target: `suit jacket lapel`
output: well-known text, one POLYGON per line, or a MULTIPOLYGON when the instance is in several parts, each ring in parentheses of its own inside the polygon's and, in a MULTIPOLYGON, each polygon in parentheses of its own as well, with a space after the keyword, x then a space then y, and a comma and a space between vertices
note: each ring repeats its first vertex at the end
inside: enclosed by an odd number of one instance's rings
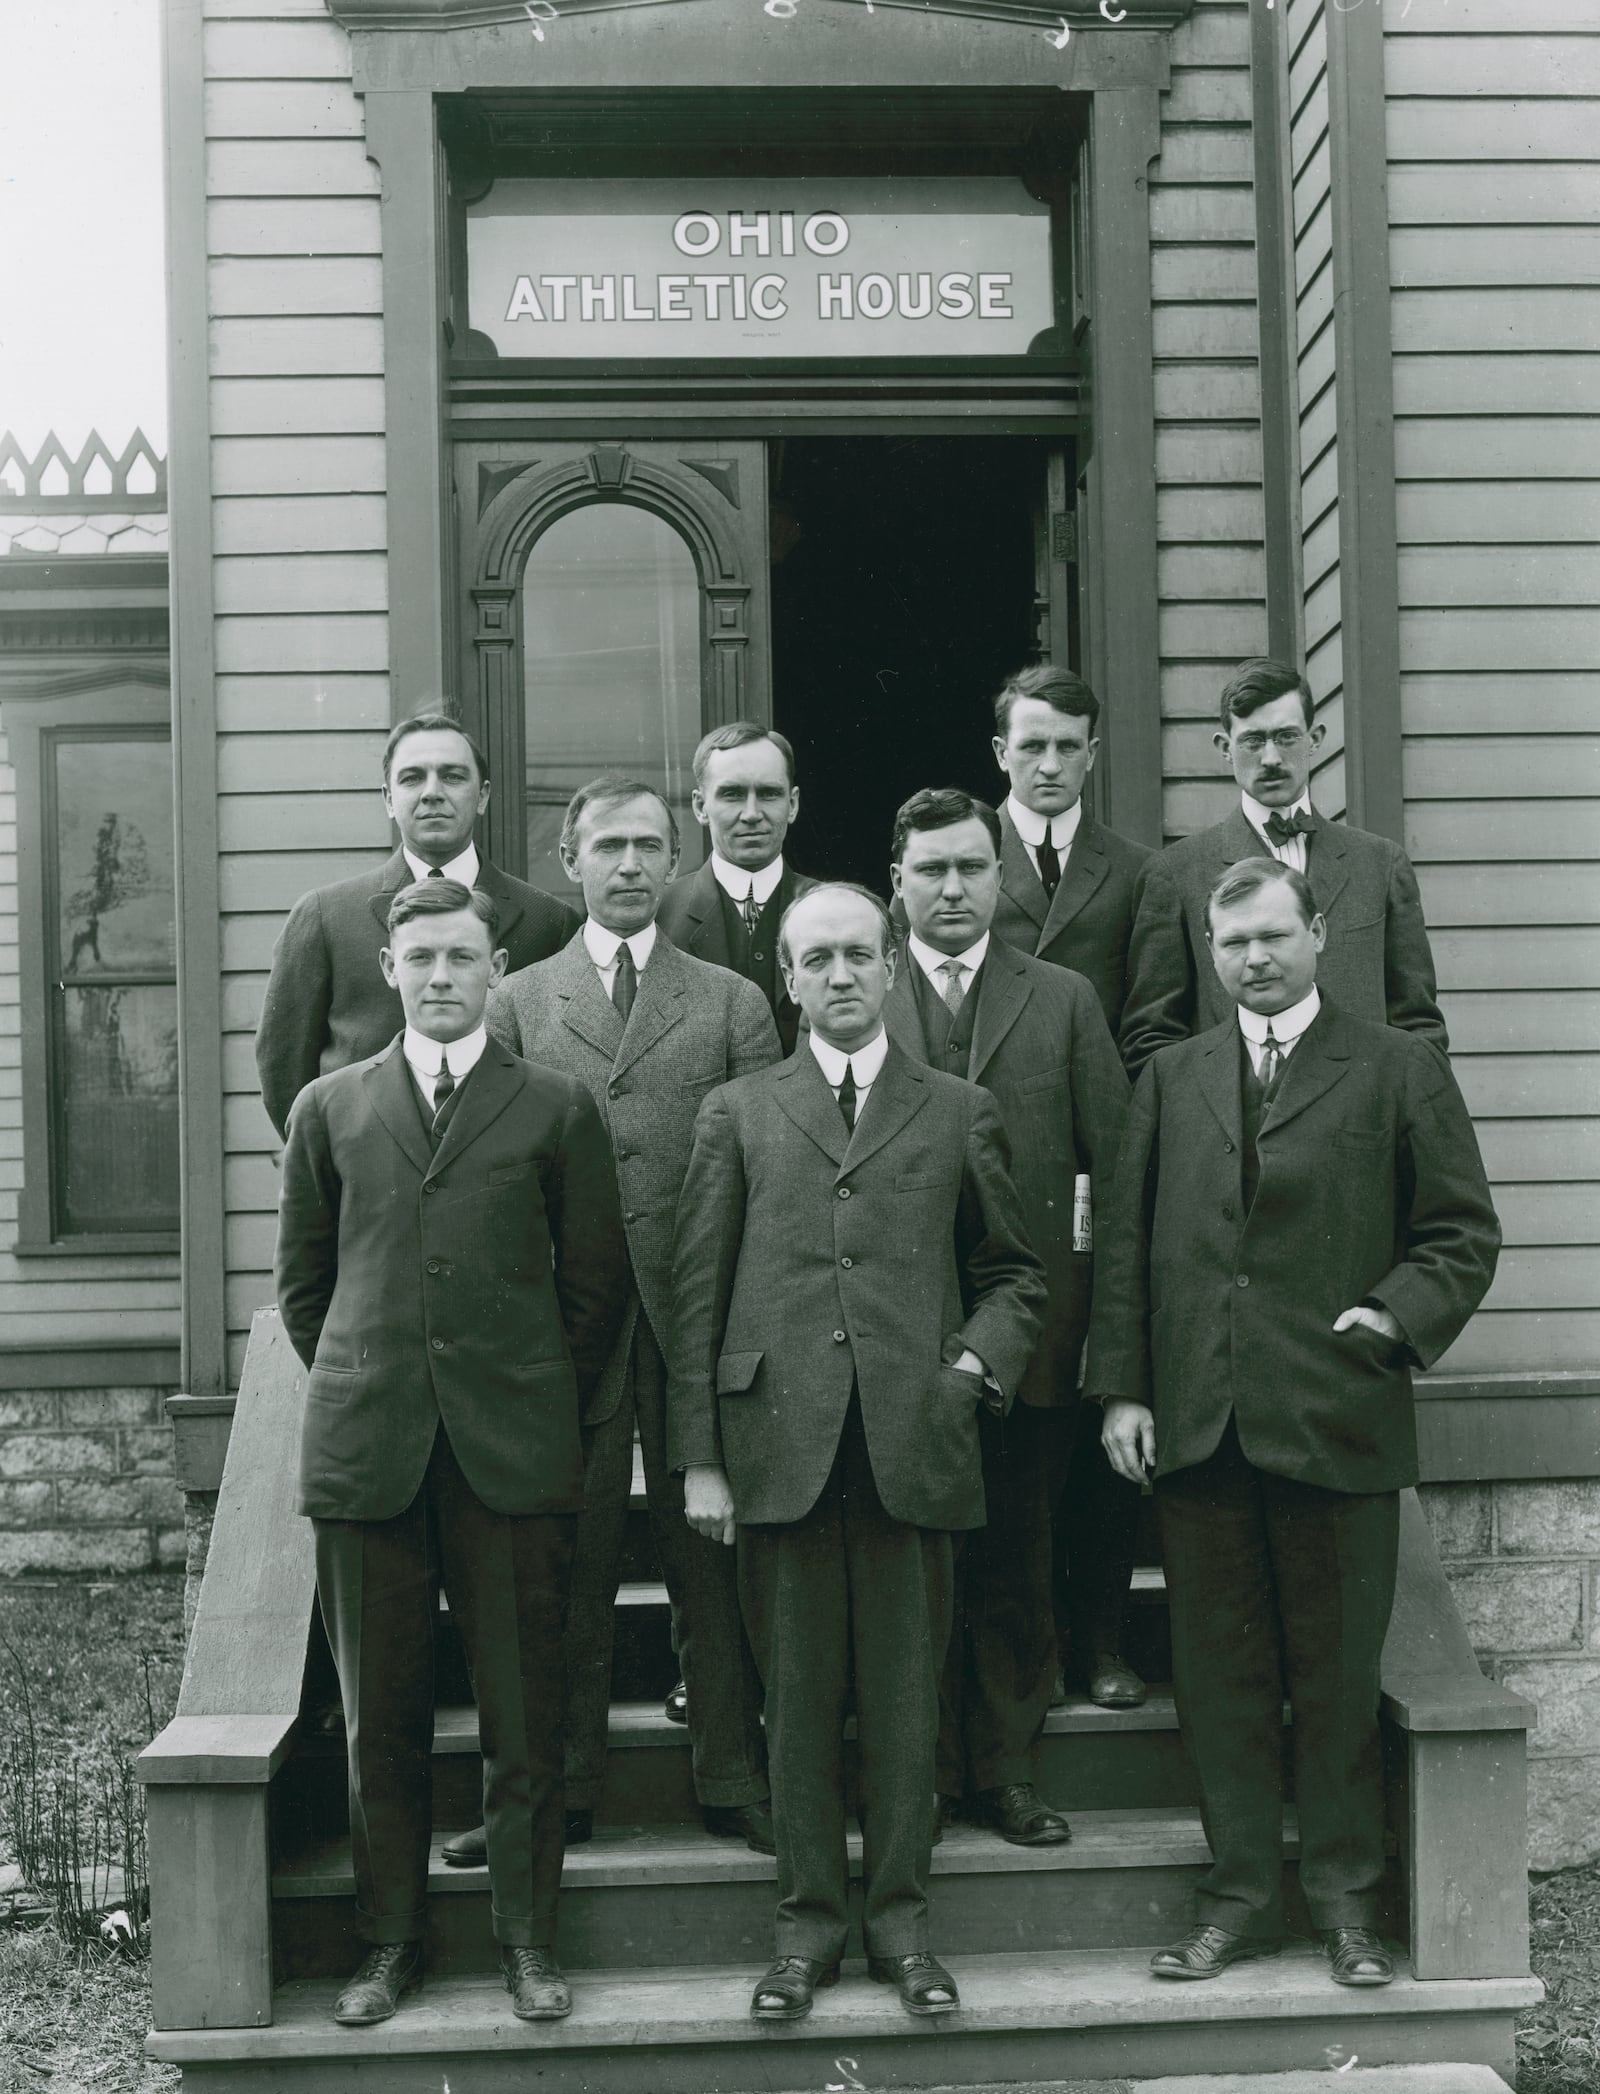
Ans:
POLYGON ((619 1074, 653 1047, 663 1034, 682 1019, 686 986, 680 956, 665 934, 658 930, 655 946, 639 978, 637 996, 618 1044, 613 1068, 619 1074))
POLYGON ((899 945, 895 974, 885 1001, 883 1015, 885 1027, 891 1040, 914 1060, 927 1064, 931 1056, 911 971, 916 964, 907 944, 903 941, 899 945))
POLYGON ((1234 1016, 1205 1036, 1205 1048, 1199 1059, 1198 1074, 1201 1089, 1210 1107, 1231 1143, 1233 1156, 1240 1158, 1243 1141, 1240 1054, 1240 1029, 1234 1016))
POLYGON ((384 1058, 366 1071, 362 1084, 376 1115, 421 1176, 426 1176, 434 1160, 420 1118, 415 1088, 402 1048, 403 1034, 397 1036, 384 1058))
POLYGON ((396 849, 382 871, 379 888, 369 899, 370 910, 387 938, 388 913, 395 894, 403 887, 412 883, 411 869, 402 849, 396 849))
MULTIPOLYGON (((892 1139, 927 1102, 928 1092, 923 1077, 911 1059, 891 1042, 887 1057, 861 1109, 841 1162, 845 1171, 856 1167, 892 1139)), ((829 1092, 829 1099, 843 1129, 843 1120, 829 1092)))
POLYGON ((515 1057, 491 1036, 479 1062, 462 1087, 462 1095, 449 1118, 426 1173, 429 1178, 448 1166, 502 1114, 522 1088, 515 1057))
POLYGON ((974 988, 981 986, 975 1017, 969 1072, 973 1080, 981 1079, 983 1071, 1023 1011, 1032 993, 1020 958, 1003 941, 991 936, 981 974, 974 988))
POLYGON ((810 1047, 802 1041, 795 1054, 779 1067, 775 1095, 782 1111, 838 1165, 843 1163, 850 1136, 837 1102, 810 1047))
POLYGON ((494 900, 498 914, 497 945, 505 947, 512 932, 524 913, 524 905, 503 873, 480 854, 476 886, 494 900))
POLYGON ((1036 864, 1017 832, 1003 805, 1000 811, 1002 833, 1001 865, 1002 883, 1006 894, 1043 930, 1051 909, 1036 864))
POLYGON ((1048 910, 1041 947, 1061 932, 1081 910, 1108 874, 1109 868, 1093 819, 1085 807, 1048 910))
POLYGON ((684 910, 689 926, 680 942, 682 949, 713 964, 728 966, 732 957, 728 947, 718 885, 709 860, 689 880, 685 891, 684 910))
POLYGON ((1347 838, 1341 826, 1330 822, 1314 812, 1315 828, 1307 838, 1307 874, 1320 913, 1327 916, 1348 880, 1347 838))
POLYGON ((1288 1056, 1272 1102, 1263 1115, 1257 1144, 1286 1124, 1345 1077, 1350 1065, 1350 1047, 1337 1014, 1324 1002, 1316 1019, 1288 1056))
POLYGON ((564 1024, 610 1062, 614 1062, 623 1034, 623 1020, 606 994, 580 929, 560 954, 549 963, 554 973, 554 986, 564 1024))

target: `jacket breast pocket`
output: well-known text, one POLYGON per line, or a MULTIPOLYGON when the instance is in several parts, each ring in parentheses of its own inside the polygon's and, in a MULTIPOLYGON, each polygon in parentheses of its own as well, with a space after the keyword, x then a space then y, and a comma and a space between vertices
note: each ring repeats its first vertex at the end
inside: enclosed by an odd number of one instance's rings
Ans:
POLYGON ((356 1368, 315 1363, 311 1368, 307 1386, 308 1400, 339 1404, 347 1401, 354 1389, 358 1372, 356 1368))
POLYGON ((492 1189, 526 1180, 533 1175, 535 1166, 531 1161, 494 1167, 488 1173, 487 1184, 492 1189))
POLYGON ((1337 1129, 1333 1134, 1334 1145, 1360 1150, 1376 1150, 1392 1144, 1393 1136, 1390 1130, 1380 1126, 1369 1127, 1351 1126, 1337 1129))
POLYGON ((716 1374, 716 1392, 719 1397, 743 1395, 751 1392, 764 1355, 763 1351, 724 1353, 718 1359, 716 1374))
POLYGON ((1071 1072, 1068 1065, 1063 1064, 1036 1073, 1024 1079, 1019 1087, 1023 1094, 1032 1094, 1065 1087, 1069 1084, 1071 1072))
POLYGON ((898 1174, 895 1181, 896 1190, 900 1192, 935 1191, 947 1188, 950 1183, 949 1173, 944 1171, 898 1174))
POLYGON ((701 1100, 711 1089, 720 1085, 729 1080, 724 1072, 719 1071, 683 1082, 680 1087, 682 1095, 701 1100))

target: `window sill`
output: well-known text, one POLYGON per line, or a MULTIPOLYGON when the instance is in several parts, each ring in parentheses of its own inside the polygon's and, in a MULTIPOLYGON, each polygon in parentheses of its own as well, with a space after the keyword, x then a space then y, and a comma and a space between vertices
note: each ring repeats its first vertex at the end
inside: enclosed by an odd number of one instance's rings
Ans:
POLYGON ((176 1265, 181 1249, 181 1238, 177 1232, 92 1235, 53 1241, 18 1241, 12 1247, 12 1255, 19 1259, 60 1258, 170 1257, 176 1265))

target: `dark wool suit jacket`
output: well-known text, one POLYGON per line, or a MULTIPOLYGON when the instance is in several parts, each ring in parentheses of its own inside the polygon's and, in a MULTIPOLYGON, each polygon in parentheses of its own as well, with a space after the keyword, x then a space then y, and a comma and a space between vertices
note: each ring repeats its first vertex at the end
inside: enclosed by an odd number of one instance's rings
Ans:
MULTIPOLYGON (((264 1105, 279 1136, 285 1132, 290 1105, 311 1079, 378 1053, 405 1024, 400 997, 383 979, 377 955, 388 943, 387 916, 394 895, 414 879, 403 852, 397 850, 383 867, 305 894, 291 912, 276 945, 256 1037, 256 1057, 264 1105)), ((510 969, 525 967, 561 949, 580 921, 573 909, 481 860, 477 885, 495 900, 499 913, 498 943, 507 949, 510 969)))
POLYGON ((421 1486, 440 1421, 470 1487, 493 1512, 576 1513, 582 1504, 579 1402, 599 1376, 624 1308, 627 1267, 610 1145, 590 1095, 570 1078, 525 1064, 492 1040, 464 1084, 435 1153, 398 1038, 384 1055, 313 1081, 294 1104, 283 1164, 276 1265, 279 1310, 293 1347, 310 1369, 301 1445, 300 1510, 316 1518, 370 1520, 394 1516, 421 1486))
POLYGON ((659 932, 626 1026, 606 994, 581 933, 553 958, 508 977, 491 993, 487 1014, 490 1031, 520 1055, 580 1080, 599 1106, 613 1144, 634 1288, 612 1357, 585 1410, 585 1425, 595 1426, 612 1416, 621 1397, 634 1320, 641 1306, 664 1354, 672 1337, 672 1233, 690 1155, 696 1113, 709 1090, 780 1059, 772 1015, 757 987, 726 970, 687 957, 659 932))
POLYGON ((1002 802, 1001 894, 993 925, 995 933, 1026 954, 1084 976, 1094 988, 1114 1035, 1124 1004, 1136 882, 1152 852, 1102 825, 1085 806, 1054 896, 1047 899, 1035 859, 1017 833, 1002 802))
POLYGON ((714 1091, 701 1108, 679 1216, 674 1278, 679 1318, 669 1355, 668 1428, 671 1464, 724 1463, 741 1524, 797 1522, 815 1505, 834 1463, 853 1387, 858 1393, 874 1478, 885 1509, 897 1520, 932 1529, 966 1530, 985 1522, 976 1412, 982 1382, 947 1365, 967 1345, 985 1361, 1008 1403, 1018 1388, 1037 1339, 1045 1291, 1008 1170, 1007 1140, 996 1105, 982 1088, 916 1064, 893 1043, 851 1133, 809 1046, 778 1066, 714 1091))
POLYGON ((1394 1491, 1418 1480, 1410 1357, 1429 1367, 1461 1331, 1493 1280, 1500 1234, 1471 1123, 1445 1057, 1425 1038, 1350 1015, 1328 1000, 1289 1058, 1258 1135, 1259 1188, 1247 1214, 1241 1192, 1241 1037, 1236 1019, 1159 1054, 1140 1077, 1128 1119, 1112 1214, 1100 1240, 1088 1392, 1145 1402, 1155 1411, 1158 1475, 1192 1466, 1213 1453, 1232 1410, 1247 1459, 1270 1473, 1345 1492, 1394 1491), (1334 1333, 1336 1316, 1367 1298, 1391 1309, 1408 1343, 1397 1347, 1365 1327, 1334 1333))
MULTIPOLYGON (((1307 839, 1308 878, 1327 927, 1327 944, 1318 962, 1318 985, 1350 1014, 1422 1034, 1447 1051, 1448 1035, 1436 1001, 1436 979, 1414 871, 1401 848, 1386 838, 1314 815, 1315 830, 1307 839)), ((1226 821, 1173 844, 1148 860, 1137 893, 1128 994, 1118 1038, 1124 1062, 1135 1077, 1158 1048, 1206 1030, 1231 1016, 1231 1001, 1216 976, 1205 935, 1207 897, 1225 869, 1242 858, 1268 855, 1265 844, 1238 807, 1226 821)))
MULTIPOLYGON (((1040 1339, 1017 1393, 1030 1406, 1063 1406, 1076 1402, 1078 1360, 1088 1331, 1095 1265, 1093 1253, 1072 1250, 1074 1179, 1079 1172, 1090 1175, 1094 1213, 1106 1214, 1128 1101, 1128 1085, 1094 990, 1082 975, 1026 956, 992 937, 980 977, 969 1074, 996 1099, 1009 1136, 1012 1174, 1032 1248, 1044 1266, 1047 1289, 1040 1339)), ((903 945, 883 1017, 890 1037, 919 1063, 930 1055, 911 974, 917 962, 903 945)))
MULTIPOLYGON (((678 949, 711 965, 733 968, 719 886, 709 860, 696 871, 669 884, 663 895, 657 921, 678 949)), ((777 998, 774 1015, 784 1055, 792 1053, 799 1031, 800 1013, 788 996, 780 964, 776 972, 777 998)), ((778 890, 780 912, 817 883, 786 865, 778 890)))

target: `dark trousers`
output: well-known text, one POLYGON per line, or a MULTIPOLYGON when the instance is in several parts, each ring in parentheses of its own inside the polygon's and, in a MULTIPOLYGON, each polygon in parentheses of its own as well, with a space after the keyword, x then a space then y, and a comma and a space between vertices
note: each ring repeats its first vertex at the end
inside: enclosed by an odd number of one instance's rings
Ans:
POLYGON ((1133 1574, 1142 1490, 1113 1472, 1101 1444, 1102 1408, 1097 1402, 1080 1402, 1073 1411, 1073 1433, 1055 1506, 1057 1619, 1070 1673, 1084 1674, 1097 1654, 1121 1652, 1125 1611, 1133 1574))
POLYGON ((736 1806, 764 1800, 769 1795, 761 1723, 761 1688, 741 1620, 734 1550, 696 1534, 684 1517, 684 1479, 668 1470, 665 1433, 665 1366, 650 1325, 639 1311, 621 1402, 613 1415, 586 1437, 585 1506, 579 1521, 566 1646, 568 1717, 565 1790, 569 1809, 594 1809, 600 1795, 606 1763, 616 1599, 626 1538, 636 1417, 653 1541, 671 1605, 674 1643, 686 1688, 695 1790, 702 1806, 736 1806))
POLYGON ((1032 1780, 1034 1749, 1047 1713, 1058 1662, 1052 1595, 1052 1513, 1076 1427, 1075 1410, 1015 1405, 1005 1420, 980 1409, 979 1428, 988 1525, 956 1539, 954 1627, 941 1679, 937 1787, 949 1797, 1032 1780))
POLYGON ((1394 1595, 1398 1544, 1398 1494, 1345 1494, 1270 1475, 1247 1462, 1231 1418, 1221 1445, 1208 1461, 1159 1480, 1157 1491, 1171 1615, 1175 1692, 1180 1725, 1199 1778, 1204 1826, 1215 1860, 1196 1893, 1200 1921, 1260 1937, 1282 1932, 1282 1702, 1289 1698, 1300 1847, 1299 1878, 1315 1927, 1375 1926, 1383 1865, 1383 1795, 1378 1713, 1380 1660, 1394 1595))
POLYGON ((489 1511, 467 1485, 441 1427, 421 1489, 403 1513, 381 1521, 314 1520, 318 1594, 340 1681, 348 1748, 350 1822, 359 1926, 371 1943, 402 1943, 422 1936, 430 1839, 435 1645, 440 1575, 463 1637, 478 1704, 494 1935, 503 1944, 547 1946, 553 1942, 564 1844, 561 1744, 563 1717, 562 1637, 576 1523, 573 1515, 508 1516, 489 1511))
POLYGON ((869 1953, 894 1957, 926 1949, 939 1676, 949 1635, 952 1605, 951 1537, 897 1522, 884 1510, 874 1481, 857 1399, 853 1396, 831 1473, 814 1508, 799 1522, 739 1527, 737 1560, 745 1616, 765 1686, 778 1866, 776 1953, 833 1961, 845 1948, 848 1920, 843 1730, 852 1683, 857 1724, 863 1851, 865 1941, 869 1953))

